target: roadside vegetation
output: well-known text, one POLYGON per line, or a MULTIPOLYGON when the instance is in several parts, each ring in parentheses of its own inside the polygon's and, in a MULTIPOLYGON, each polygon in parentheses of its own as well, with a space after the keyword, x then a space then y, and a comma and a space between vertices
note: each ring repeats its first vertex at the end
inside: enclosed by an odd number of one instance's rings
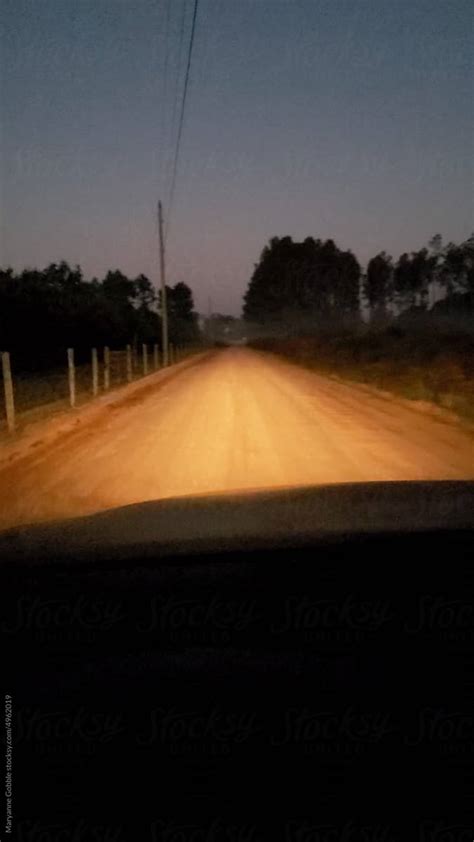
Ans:
POLYGON ((404 330, 396 326, 377 331, 369 328, 310 337, 264 337, 251 341, 255 348, 280 354, 292 361, 323 373, 374 386, 412 400, 432 402, 474 422, 474 336, 442 334, 427 324, 426 329, 404 330))
POLYGON ((274 238, 264 250, 249 285, 244 308, 253 347, 280 354, 293 361, 324 373, 368 384, 412 400, 432 402, 474 422, 474 236, 459 245, 451 243, 444 247, 438 234, 428 247, 410 255, 404 253, 396 262, 383 252, 370 259, 365 273, 350 252, 341 252, 332 241, 315 241, 309 238, 302 243, 293 243, 290 237, 274 238))
MULTIPOLYGON (((142 274, 132 280, 118 270, 110 271, 101 279, 85 280, 79 266, 72 268, 66 261, 47 266, 44 270, 28 269, 16 274, 11 268, 0 270, 0 351, 10 351, 15 372, 47 371, 64 365, 66 349, 73 346, 77 363, 90 361, 91 347, 122 349, 128 344, 138 348, 143 343, 161 343, 160 301, 150 280, 142 274)), ((194 311, 192 291, 184 282, 167 287, 170 342, 181 345, 195 343, 199 337, 197 315, 194 311)))
MULTIPOLYGON (((143 273, 132 280, 118 270, 110 271, 101 279, 85 280, 79 265, 72 269, 66 261, 47 266, 44 270, 28 269, 16 274, 11 268, 0 271, 0 352, 7 352, 12 375, 15 413, 23 418, 43 407, 51 412, 68 406, 72 397, 66 350, 71 347, 74 352, 74 405, 78 406, 91 399, 93 388, 91 357, 93 347, 97 352, 97 373, 96 392, 128 382, 126 346, 130 346, 131 379, 143 373, 142 345, 147 345, 150 371, 159 361, 159 356, 154 358, 152 346, 161 347, 161 292, 157 295, 151 281, 143 273), (107 384, 105 380, 105 348, 108 348, 107 384)), ((169 340, 174 348, 196 346, 201 340, 191 289, 183 282, 167 287, 167 299, 169 340)), ((7 414, 6 385, 4 401, 3 358, 0 367, 0 430, 6 430, 7 414)))

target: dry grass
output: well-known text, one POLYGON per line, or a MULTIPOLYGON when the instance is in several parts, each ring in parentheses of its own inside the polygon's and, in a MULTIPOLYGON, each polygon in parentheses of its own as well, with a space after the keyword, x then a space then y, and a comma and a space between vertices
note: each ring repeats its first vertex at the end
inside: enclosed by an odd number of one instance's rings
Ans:
POLYGON ((407 333, 399 329, 373 332, 367 329, 357 332, 320 336, 280 339, 270 338, 253 341, 254 347, 280 354, 293 361, 315 370, 371 385, 412 400, 430 401, 472 421, 474 420, 474 337, 467 334, 457 335, 433 330, 407 333))

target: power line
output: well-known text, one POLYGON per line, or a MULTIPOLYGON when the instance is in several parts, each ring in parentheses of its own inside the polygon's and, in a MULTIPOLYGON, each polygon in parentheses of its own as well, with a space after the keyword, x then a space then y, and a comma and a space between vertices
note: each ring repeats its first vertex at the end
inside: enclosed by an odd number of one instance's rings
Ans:
POLYGON ((159 139, 160 150, 158 178, 158 183, 161 184, 166 177, 167 163, 167 156, 166 152, 168 136, 168 125, 166 102, 169 87, 170 50, 170 40, 171 8, 172 0, 166 0, 166 12, 164 34, 164 42, 163 46, 164 62, 162 82, 162 86, 163 104, 161 113, 160 140, 159 139))
POLYGON ((181 75, 180 71, 182 60, 182 50, 184 38, 184 28, 186 13, 186 0, 182 0, 182 7, 180 25, 179 37, 178 58, 173 97, 173 105, 171 121, 171 139, 175 138, 176 115, 176 111, 178 100, 178 85, 181 75))
POLYGON ((179 34, 179 45, 177 54, 174 43, 169 51, 168 74, 168 87, 171 98, 168 103, 165 92, 162 108, 165 115, 166 128, 162 143, 163 151, 163 162, 160 181, 160 190, 166 199, 169 192, 176 134, 176 114, 178 101, 181 97, 178 93, 180 80, 184 75, 184 65, 181 69, 182 48, 184 37, 185 16, 187 0, 182 0, 180 19, 176 18, 171 14, 169 20, 169 25, 172 43, 175 39, 175 35, 179 34), (172 75, 175 79, 173 84, 172 75))
POLYGON ((169 42, 170 15, 171 5, 171 0, 167 0, 166 7, 165 32, 165 57, 163 75, 163 105, 161 123, 160 164, 160 170, 163 178, 165 174, 165 164, 166 160, 165 149, 166 137, 167 133, 166 108, 165 108, 168 86, 169 42))
POLYGON ((168 232, 170 218, 174 197, 177 169, 184 118, 185 108, 189 79, 196 20, 199 0, 194 0, 194 6, 187 62, 186 73, 185 77, 179 124, 177 139, 173 164, 172 176, 165 232, 165 240, 168 232))

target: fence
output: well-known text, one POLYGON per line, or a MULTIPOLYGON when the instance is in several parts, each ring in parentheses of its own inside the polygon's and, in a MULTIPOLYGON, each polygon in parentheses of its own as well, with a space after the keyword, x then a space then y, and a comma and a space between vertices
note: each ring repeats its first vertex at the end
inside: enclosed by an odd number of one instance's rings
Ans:
MULTIPOLYGON (((34 373, 14 372, 14 355, 6 351, 1 352, 1 364, 4 400, 0 400, 0 432, 8 431, 13 434, 22 420, 31 419, 35 414, 42 417, 57 410, 69 408, 74 409, 115 388, 151 374, 162 367, 162 356, 158 346, 144 344, 139 347, 128 345, 125 349, 91 348, 90 362, 77 364, 73 347, 66 350, 64 365, 51 370, 34 373)), ((180 361, 198 350, 194 347, 169 345, 169 366, 180 361)))

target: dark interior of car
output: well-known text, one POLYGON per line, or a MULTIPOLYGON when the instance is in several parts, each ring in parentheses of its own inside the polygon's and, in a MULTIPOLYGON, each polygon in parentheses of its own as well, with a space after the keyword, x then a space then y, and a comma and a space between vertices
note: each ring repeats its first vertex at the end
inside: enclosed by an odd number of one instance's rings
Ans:
POLYGON ((321 823, 333 821, 341 803, 349 816, 403 814, 468 816, 471 810, 473 730, 473 535, 471 529, 429 528, 405 532, 395 527, 389 532, 335 534, 253 548, 248 538, 200 551, 119 554, 103 547, 76 557, 54 542, 41 546, 48 559, 39 565, 30 550, 21 558, 9 558, 4 543, 1 570, 5 686, 15 699, 17 801, 30 815, 62 819, 86 816, 109 822, 114 815, 137 828, 171 815, 244 816, 256 808, 279 839, 290 818, 316 813, 321 823))

